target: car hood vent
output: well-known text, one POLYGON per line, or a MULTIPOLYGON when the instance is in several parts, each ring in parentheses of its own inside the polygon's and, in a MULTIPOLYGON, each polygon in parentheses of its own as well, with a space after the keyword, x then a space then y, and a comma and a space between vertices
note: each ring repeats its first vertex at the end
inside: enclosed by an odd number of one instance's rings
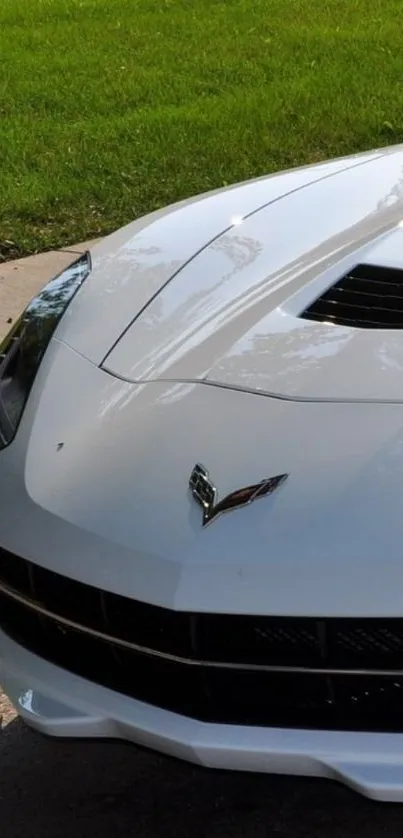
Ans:
POLYGON ((355 267, 307 308, 300 316, 306 319, 332 323, 339 325, 365 329, 403 329, 403 270, 363 264, 355 267))

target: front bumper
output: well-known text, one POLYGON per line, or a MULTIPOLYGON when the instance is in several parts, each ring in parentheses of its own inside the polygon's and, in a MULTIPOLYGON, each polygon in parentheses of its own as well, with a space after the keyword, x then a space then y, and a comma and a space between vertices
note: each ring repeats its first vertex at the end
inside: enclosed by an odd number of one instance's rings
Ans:
POLYGON ((29 725, 44 734, 57 737, 102 738, 120 738, 206 767, 256 772, 290 774, 325 777, 339 780, 367 797, 385 801, 403 801, 403 734, 353 733, 348 732, 291 730, 204 723, 163 710, 113 692, 60 669, 25 650, 0 631, 0 682, 21 716, 29 725))

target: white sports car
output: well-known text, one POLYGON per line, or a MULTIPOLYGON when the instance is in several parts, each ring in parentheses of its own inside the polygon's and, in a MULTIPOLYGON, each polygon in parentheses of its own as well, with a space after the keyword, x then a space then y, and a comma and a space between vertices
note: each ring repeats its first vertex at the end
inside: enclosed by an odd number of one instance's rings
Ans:
POLYGON ((403 801, 403 145, 289 171, 204 195, 154 213, 113 234, 55 279, 31 302, 0 350, 0 682, 27 723, 51 736, 123 738, 209 767, 335 777, 372 798, 403 801))

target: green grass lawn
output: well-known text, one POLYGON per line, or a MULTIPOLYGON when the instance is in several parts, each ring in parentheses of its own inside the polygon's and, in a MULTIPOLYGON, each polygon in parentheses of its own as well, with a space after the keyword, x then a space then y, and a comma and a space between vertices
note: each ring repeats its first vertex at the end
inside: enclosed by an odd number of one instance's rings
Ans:
POLYGON ((158 206, 210 188, 287 167, 403 140, 403 55, 402 0, 0 0, 0 255, 13 255, 65 244, 104 233, 158 206))

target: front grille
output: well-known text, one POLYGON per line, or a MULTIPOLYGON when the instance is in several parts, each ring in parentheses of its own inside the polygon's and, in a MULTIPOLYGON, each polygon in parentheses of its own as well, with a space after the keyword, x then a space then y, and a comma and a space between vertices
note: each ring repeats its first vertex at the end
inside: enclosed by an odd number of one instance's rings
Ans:
POLYGON ((113 690, 157 706, 204 721, 250 725, 353 730, 403 731, 403 619, 332 619, 249 616, 177 612, 135 601, 69 579, 0 549, 0 627, 16 642, 43 658, 63 668, 113 690))
POLYGON ((362 264, 355 267, 315 301, 300 316, 308 320, 325 321, 339 325, 367 329, 403 329, 403 271, 399 269, 382 267, 362 264))

